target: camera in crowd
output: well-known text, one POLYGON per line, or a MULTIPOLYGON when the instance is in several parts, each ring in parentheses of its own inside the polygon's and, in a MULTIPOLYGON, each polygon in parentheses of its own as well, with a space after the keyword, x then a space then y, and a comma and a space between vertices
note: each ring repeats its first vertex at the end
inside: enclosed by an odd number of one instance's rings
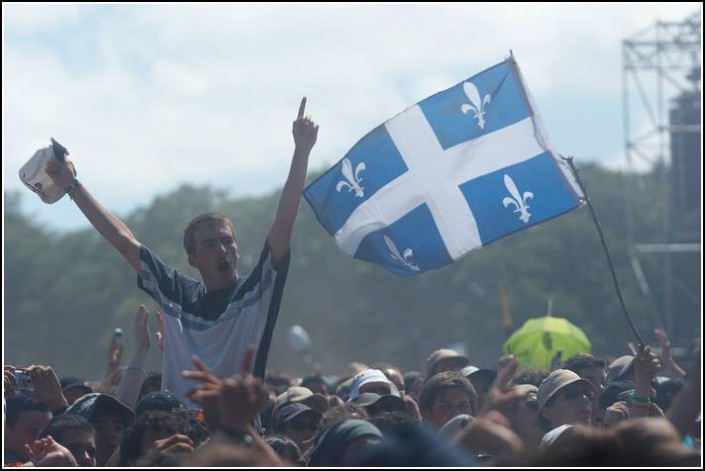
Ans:
POLYGON ((33 389, 32 385, 32 381, 30 372, 23 370, 15 370, 14 375, 16 379, 16 389, 21 391, 26 390, 31 390, 33 389))

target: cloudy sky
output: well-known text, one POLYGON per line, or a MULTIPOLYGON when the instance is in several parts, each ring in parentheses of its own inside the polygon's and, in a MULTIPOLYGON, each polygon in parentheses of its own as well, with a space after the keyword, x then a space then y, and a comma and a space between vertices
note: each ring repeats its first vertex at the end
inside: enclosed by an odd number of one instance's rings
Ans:
MULTIPOLYGON (((122 215, 185 182, 207 184, 230 191, 231 196, 262 195, 284 184, 293 147, 291 128, 302 95, 308 97, 307 113, 320 125, 319 139, 310 161, 310 170, 324 169, 338 161, 355 142, 371 129, 427 96, 451 86, 503 60, 512 49, 556 149, 580 162, 598 160, 614 168, 624 165, 623 147, 621 42, 661 20, 680 21, 701 8, 699 3, 556 5, 388 4, 158 5, 3 4, 3 189, 23 188, 17 175, 20 166, 53 136, 69 149, 82 181, 104 205, 122 215)), ((56 229, 75 229, 88 225, 67 198, 49 207, 24 188, 23 207, 38 220, 56 229)))

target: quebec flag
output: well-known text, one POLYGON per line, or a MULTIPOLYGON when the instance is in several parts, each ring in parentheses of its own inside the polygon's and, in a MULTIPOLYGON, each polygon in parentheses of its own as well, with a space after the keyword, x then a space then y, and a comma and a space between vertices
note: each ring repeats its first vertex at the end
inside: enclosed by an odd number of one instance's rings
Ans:
POLYGON ((409 108, 371 131, 353 146, 343 159, 306 188, 304 195, 321 223, 343 251, 357 258, 376 263, 399 275, 415 274, 442 267, 499 238, 558 216, 582 205, 583 195, 567 163, 552 150, 514 58, 510 58, 409 108))

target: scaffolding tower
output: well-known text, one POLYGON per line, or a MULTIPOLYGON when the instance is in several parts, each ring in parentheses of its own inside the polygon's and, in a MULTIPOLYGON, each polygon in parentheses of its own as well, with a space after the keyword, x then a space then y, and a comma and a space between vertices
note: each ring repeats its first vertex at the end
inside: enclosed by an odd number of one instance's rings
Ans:
MULTIPOLYGON (((626 221, 629 257, 642 294, 653 298, 653 291, 642 268, 642 257, 658 257, 661 265, 660 276, 662 299, 655 300, 662 319, 651 318, 652 326, 663 325, 669 334, 674 332, 674 317, 673 313, 674 287, 682 290, 684 285, 673 270, 672 257, 701 252, 701 188, 702 184, 701 77, 701 23, 702 9, 680 22, 659 21, 622 42, 625 155, 631 182, 635 184, 634 174, 646 167, 661 166, 659 192, 662 205, 657 209, 660 231, 651 241, 635 240, 634 217, 638 202, 634 200, 636 192, 628 188, 626 221)), ((699 310, 702 305, 702 296, 696 293, 688 293, 698 298, 699 310)))

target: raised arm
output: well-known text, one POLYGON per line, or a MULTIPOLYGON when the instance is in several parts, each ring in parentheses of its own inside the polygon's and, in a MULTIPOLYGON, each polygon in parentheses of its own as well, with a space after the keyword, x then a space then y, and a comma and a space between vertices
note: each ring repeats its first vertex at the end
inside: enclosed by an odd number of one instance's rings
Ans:
POLYGON ((312 148, 316 143, 318 127, 309 117, 303 117, 306 103, 306 96, 301 102, 297 118, 293 123, 293 135, 295 143, 295 148, 288 177, 282 191, 274 223, 271 228, 268 237, 274 263, 277 264, 289 250, 290 242, 305 182, 308 164, 308 159, 312 148))
POLYGON ((63 163, 53 158, 47 166, 47 172, 58 186, 65 189, 70 197, 77 205, 89 221, 100 234, 119 251, 139 275, 140 271, 139 250, 141 245, 127 226, 118 218, 101 205, 76 178, 76 173, 73 163, 66 159, 63 163))

